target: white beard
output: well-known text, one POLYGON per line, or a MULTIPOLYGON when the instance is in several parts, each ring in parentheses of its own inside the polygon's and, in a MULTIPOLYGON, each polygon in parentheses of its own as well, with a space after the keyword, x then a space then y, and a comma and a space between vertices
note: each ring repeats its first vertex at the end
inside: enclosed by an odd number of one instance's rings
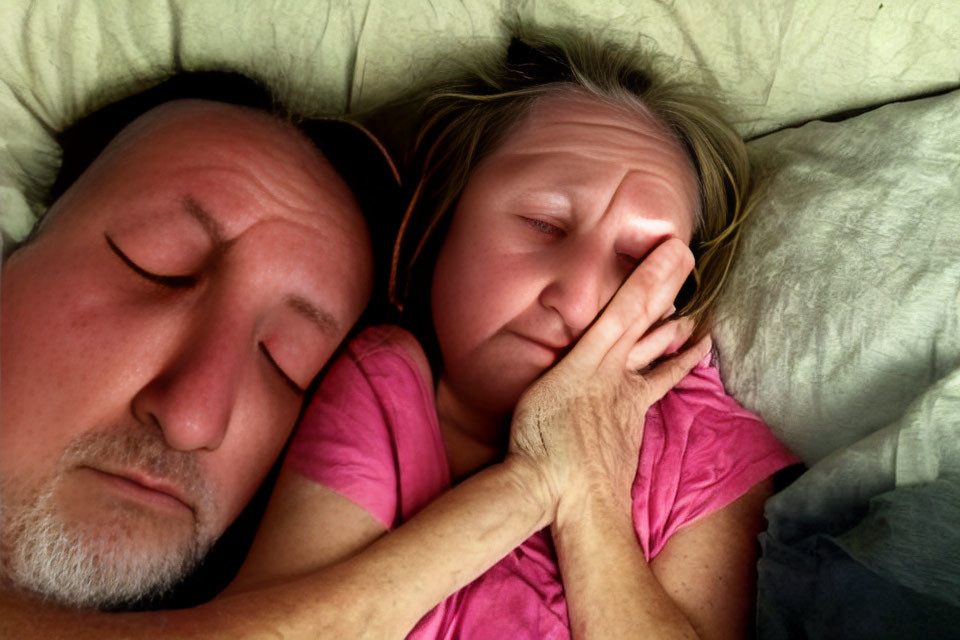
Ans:
MULTIPOLYGON (((66 516, 57 501, 57 491, 63 478, 64 467, 31 487, 21 485, 17 479, 9 479, 2 488, 3 507, 0 522, 0 580, 65 606, 88 608, 111 608, 160 596, 184 578, 204 556, 217 536, 196 519, 189 528, 168 529, 162 516, 119 504, 105 511, 80 520, 66 516)), ((134 431, 117 433, 106 432, 78 438, 68 450, 64 460, 88 455, 94 458, 132 461, 190 479, 196 485, 203 485, 196 472, 190 470, 188 463, 168 461, 177 454, 165 453, 163 445, 134 431)), ((201 505, 209 505, 212 497, 204 486, 197 492, 201 505)), ((206 513, 208 507, 199 510, 200 514, 206 513)))
POLYGON ((84 526, 62 522, 53 503, 53 491, 49 490, 35 503, 10 516, 10 522, 4 528, 5 545, 10 549, 7 577, 16 585, 65 606, 88 608, 108 608, 160 596, 186 576, 205 554, 210 545, 199 543, 195 530, 187 540, 181 539, 174 549, 144 548, 130 537, 137 534, 124 525, 123 518, 117 518, 118 522, 100 526, 101 530, 109 533, 83 531, 84 526))

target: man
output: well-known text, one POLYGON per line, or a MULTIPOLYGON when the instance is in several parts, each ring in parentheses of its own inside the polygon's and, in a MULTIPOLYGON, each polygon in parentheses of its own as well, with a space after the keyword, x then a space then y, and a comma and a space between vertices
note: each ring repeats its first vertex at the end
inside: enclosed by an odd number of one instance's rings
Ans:
POLYGON ((393 175, 384 154, 360 129, 332 121, 313 127, 326 155, 289 122, 257 109, 206 100, 176 100, 153 108, 124 128, 54 204, 32 239, 12 254, 3 267, 0 464, 2 543, 0 547, 0 591, 76 607, 107 608, 157 596, 183 578, 243 509, 278 456, 296 420, 305 391, 359 317, 371 294, 373 275, 370 235, 357 200, 376 202, 362 192, 355 195, 333 165, 347 169, 356 186, 365 163, 369 176, 393 175))

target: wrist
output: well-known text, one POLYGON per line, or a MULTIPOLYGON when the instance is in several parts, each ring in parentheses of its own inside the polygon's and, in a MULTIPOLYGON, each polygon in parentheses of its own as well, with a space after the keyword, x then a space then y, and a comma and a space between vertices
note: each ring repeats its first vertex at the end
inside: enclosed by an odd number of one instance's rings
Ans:
POLYGON ((513 486, 530 506, 531 512, 536 518, 536 528, 540 529, 554 522, 557 516, 558 496, 540 465, 528 456, 517 453, 509 453, 501 464, 503 474, 507 481, 513 486))
POLYGON ((578 494, 563 495, 558 503, 556 517, 552 526, 553 535, 558 538, 582 540, 593 539, 610 539, 612 535, 635 540, 636 535, 633 524, 631 499, 629 495, 622 497, 606 492, 589 491, 578 494))

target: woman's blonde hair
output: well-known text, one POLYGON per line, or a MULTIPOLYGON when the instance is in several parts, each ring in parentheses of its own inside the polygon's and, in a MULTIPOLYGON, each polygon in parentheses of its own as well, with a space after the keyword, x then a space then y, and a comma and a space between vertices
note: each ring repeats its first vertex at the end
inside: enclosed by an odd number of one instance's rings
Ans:
POLYGON ((710 311, 723 284, 735 254, 741 225, 755 204, 750 162, 743 141, 720 115, 717 106, 685 83, 663 79, 653 71, 649 58, 566 32, 517 36, 511 41, 504 64, 476 70, 471 76, 433 91, 421 105, 419 131, 407 163, 418 179, 395 245, 390 282, 390 297, 417 325, 429 321, 429 292, 434 264, 459 198, 477 164, 498 145, 538 99, 564 91, 578 91, 646 118, 651 114, 672 132, 688 155, 697 174, 700 194, 697 221, 691 245, 697 263, 677 302, 679 314, 693 317, 698 323, 697 337, 708 331, 710 311))

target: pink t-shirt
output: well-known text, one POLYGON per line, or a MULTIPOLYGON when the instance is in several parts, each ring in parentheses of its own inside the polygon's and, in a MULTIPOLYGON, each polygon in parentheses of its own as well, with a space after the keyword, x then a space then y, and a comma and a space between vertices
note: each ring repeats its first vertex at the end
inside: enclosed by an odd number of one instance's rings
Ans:
MULTIPOLYGON (((395 326, 369 328, 353 340, 325 377, 295 434, 285 465, 352 500, 391 530, 450 487, 449 468, 437 420, 434 392, 422 373, 425 362, 413 336, 395 326)), ((670 536, 683 526, 730 503, 777 470, 798 460, 777 441, 763 422, 740 406, 724 392, 717 370, 703 362, 647 412, 637 475, 632 490, 634 527, 647 560, 658 554, 670 536)), ((439 604, 419 622, 409 638, 566 639, 570 637, 563 588, 548 530, 536 533, 472 583, 439 604)))

